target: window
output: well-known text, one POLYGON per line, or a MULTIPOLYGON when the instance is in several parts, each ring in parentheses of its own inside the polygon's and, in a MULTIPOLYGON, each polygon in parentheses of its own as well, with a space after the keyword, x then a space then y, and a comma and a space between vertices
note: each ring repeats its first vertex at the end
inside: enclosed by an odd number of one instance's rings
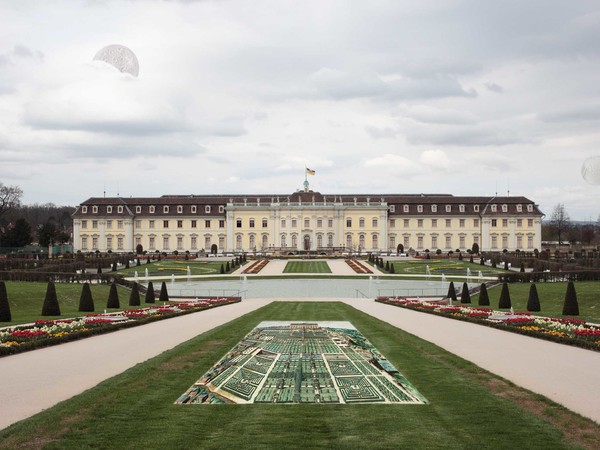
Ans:
POLYGON ((292 219, 292 223, 291 224, 292 228, 296 228, 297 226, 297 221, 296 219, 292 219))
POLYGON ((166 206, 166 204, 163 208, 163 213, 169 213, 169 206, 166 206))
POLYGON ((268 237, 267 235, 263 235, 262 238, 262 248, 264 249, 268 247, 268 237))
POLYGON ((93 220, 92 223, 92 229, 97 229, 98 227, 98 222, 97 220, 93 220))
POLYGON ((352 235, 348 234, 346 237, 346 247, 350 249, 352 248, 352 235))
POLYGON ((465 219, 459 219, 459 226, 460 228, 464 228, 465 226, 465 219))
POLYGON ((183 220, 177 220, 177 228, 183 228, 183 220))
POLYGON ((317 234, 317 247, 322 247, 323 245, 323 237, 320 233, 318 236, 317 234))
POLYGON ((306 218, 304 220, 304 228, 309 228, 310 226, 310 219, 306 218))
POLYGON ((197 248, 197 238, 196 236, 192 236, 191 239, 191 248, 192 250, 196 250, 197 248))
POLYGON ((437 212, 437 205, 431 205, 431 212, 435 212, 433 213, 437 212))
POLYGON ((118 206, 117 208, 117 212, 119 213, 123 213, 123 206, 118 206))
POLYGON ((82 249, 87 250, 87 237, 82 237, 82 249))
POLYGON ((508 246, 508 236, 503 235, 502 238, 502 248, 507 248, 508 246))
POLYGON ((493 249, 497 249, 498 248, 497 241, 497 236, 493 235, 491 241, 491 246, 493 249))
POLYGON ((423 205, 417 205, 417 212, 422 213, 423 211, 423 205))
POLYGON ((479 235, 473 235, 473 240, 474 244, 479 244, 479 235))
MULTIPOLYGON (((236 226, 237 228, 241 228, 242 226, 242 221, 241 219, 237 219, 236 222, 236 226)), ((240 247, 242 246, 238 247, 236 248, 242 248, 240 247)), ((241 240, 241 237, 240 238, 241 240)))
POLYGON ((359 247, 362 249, 366 248, 365 247, 365 236, 361 234, 359 237, 359 247))
POLYGON ((219 220, 219 228, 225 228, 225 220, 219 220))
POLYGON ((296 235, 292 235, 292 247, 295 248, 297 247, 297 237, 296 235))
POLYGON ((151 236, 150 238, 149 236, 149 248, 151 249, 155 249, 155 237, 151 236))
POLYGON ((522 206, 521 204, 517 204, 516 207, 517 212, 522 212, 522 206))
POLYGON ((205 243, 204 248, 208 250, 211 246, 211 236, 205 236, 205 243))
POLYGON ((112 238, 113 237, 109 236, 106 238, 107 248, 108 249, 112 249, 112 238))
POLYGON ((375 233, 372 237, 372 244, 374 249, 378 249, 379 248, 378 239, 378 235, 376 234, 375 233))
POLYGON ((534 205, 530 204, 528 205, 527 206, 527 211, 529 212, 533 212, 533 206, 534 205))
POLYGON ((250 228, 254 228, 255 226, 255 221, 252 217, 250 220, 249 218, 249 226, 250 228))
POLYGON ((92 213, 97 213, 98 211, 98 206, 93 206, 92 209, 92 213))
POLYGON ((364 218, 360 218, 359 221, 359 226, 360 228, 364 228, 365 226, 365 220, 364 218))
POLYGON ((218 212, 220 213, 224 213, 224 206, 220 205, 218 208, 218 212))
POLYGON ((155 206, 150 206, 149 209, 149 213, 154 214, 155 212, 155 206))
POLYGON ((268 226, 268 219, 264 218, 262 220, 262 228, 267 228, 268 226))
POLYGON ((82 220, 81 223, 81 228, 83 229, 87 229, 87 220, 82 220))
POLYGON ((459 212, 464 213, 465 211, 465 206, 466 205, 462 204, 460 205, 459 206, 459 212))
POLYGON ((169 222, 168 220, 164 220, 163 223, 163 227, 164 229, 168 229, 169 227, 169 222))
POLYGON ((390 205, 389 210, 390 212, 394 213, 395 211, 395 205, 390 205))
POLYGON ((253 234, 252 233, 249 237, 249 247, 250 249, 254 249, 255 247, 255 235, 253 234))
POLYGON ((451 228, 451 219, 445 219, 445 224, 446 228, 451 228))
POLYGON ((474 205, 473 208, 474 212, 479 212, 479 205, 474 205))
POLYGON ((179 236, 177 238, 177 250, 183 250, 183 237, 179 236))
POLYGON ((183 213, 183 206, 179 205, 177 207, 177 213, 179 213, 179 214, 183 213))
POLYGON ((352 220, 351 218, 347 218, 346 221, 346 227, 351 228, 352 226, 352 220))
POLYGON ((529 228, 533 227, 533 219, 528 219, 528 226, 529 228))
MULTIPOLYGON (((241 250, 242 248, 242 237, 241 235, 237 235, 236 238, 236 249, 241 250)), ((240 226, 241 228, 241 225, 240 226)))
POLYGON ((395 244, 395 236, 390 236, 390 245, 389 245, 391 249, 395 249, 396 245, 395 244))
POLYGON ((82 206, 82 214, 87 214, 87 206, 82 206))
POLYGON ((522 219, 517 219, 517 227, 522 227, 522 219))
POLYGON ((434 249, 436 249, 438 245, 437 244, 437 236, 432 236, 431 239, 431 247, 434 249))
MULTIPOLYGON (((225 237, 221 236, 220 235, 219 240, 218 248, 222 250, 223 248, 224 250, 225 242, 225 237)), ((221 206, 220 208, 222 208, 221 206)))
POLYGON ((451 212, 452 207, 450 206, 452 205, 446 205, 445 207, 445 211, 447 212, 451 212))
POLYGON ((112 220, 107 220, 106 223, 106 225, 108 229, 112 229, 112 220))
POLYGON ((168 250, 169 248, 169 236, 164 236, 163 239, 163 248, 164 250, 168 250))
POLYGON ((464 249, 466 245, 465 244, 465 237, 466 236, 463 235, 459 236, 459 248, 464 249))
POLYGON ((281 245, 282 247, 286 247, 286 236, 287 235, 283 234, 281 236, 281 245))
POLYGON ((153 220, 149 220, 149 227, 150 229, 154 229, 155 227, 155 221, 153 220))
POLYGON ((119 250, 123 250, 123 237, 118 237, 117 240, 117 249, 119 250))
POLYGON ((123 229, 123 222, 122 220, 118 220, 117 223, 117 228, 119 229, 123 229))
POLYGON ((191 212, 192 214, 196 214, 197 212, 197 207, 196 205, 192 205, 191 208, 191 212))
POLYGON ((135 220, 135 225, 136 229, 142 228, 141 227, 141 222, 143 221, 139 220, 135 220))
MULTIPOLYGON (((107 214, 111 214, 112 212, 112 206, 107 206, 107 214)), ((93 208, 97 208, 96 209, 98 208, 94 206, 93 208)))
POLYGON ((206 205, 205 208, 205 213, 211 213, 211 207, 210 205, 206 205))
POLYGON ((491 221, 491 225, 492 227, 496 227, 497 225, 497 219, 492 219, 491 221))
POLYGON ((197 220, 192 220, 191 223, 191 228, 197 228, 197 220))
POLYGON ((451 243, 451 235, 446 235, 445 238, 445 247, 446 249, 450 249, 452 248, 451 243))
POLYGON ((407 228, 409 227, 410 219, 403 219, 403 225, 406 229, 407 228))
POLYGON ((418 236, 417 241, 417 248, 422 249, 423 247, 423 236, 418 236))
POLYGON ((409 205, 403 205, 403 211, 404 213, 408 213, 409 211, 409 205))
POLYGON ((390 228, 395 228, 395 219, 390 219, 390 228))
POLYGON ((205 220, 205 227, 206 229, 210 229, 211 227, 211 221, 209 220, 205 220))
POLYGON ((424 227, 423 226, 423 219, 418 219, 417 223, 417 227, 420 228, 424 227))
POLYGON ((410 236, 408 235, 404 235, 403 238, 403 245, 405 249, 405 250, 407 253, 410 245, 410 236))
POLYGON ((94 250, 98 248, 98 239, 97 237, 93 237, 92 240, 92 249, 94 249, 94 250))
POLYGON ((142 212, 142 207, 140 206, 136 206, 135 210, 136 212, 136 214, 138 214, 142 212))
POLYGON ((286 228, 286 219, 281 219, 281 228, 286 228))
POLYGON ((521 235, 517 235, 517 244, 516 244, 518 249, 522 248, 522 237, 521 235))
POLYGON ((328 236, 328 247, 333 247, 333 236, 334 235, 330 234, 328 236))
POLYGON ((529 249, 533 248, 533 236, 529 235, 528 236, 528 243, 527 245, 529 249))
POLYGON ((491 211, 493 212, 497 212, 497 205, 493 204, 492 206, 491 204, 491 211))
POLYGON ((317 219, 317 228, 322 228, 323 221, 321 220, 323 219, 317 219))
POLYGON ((333 227, 333 219, 328 219, 328 227, 331 228, 333 227))
POLYGON ((508 227, 508 220, 506 219, 502 219, 502 227, 508 227))
POLYGON ((505 204, 504 204, 500 207, 502 208, 502 212, 507 212, 508 210, 508 206, 505 204))
POLYGON ((437 219, 432 219, 432 228, 437 228, 437 219))
POLYGON ((373 228, 377 228, 378 226, 378 220, 377 218, 373 218, 372 221, 372 226, 373 228))
POLYGON ((478 227, 479 225, 479 219, 473 219, 473 225, 474 227, 478 227))

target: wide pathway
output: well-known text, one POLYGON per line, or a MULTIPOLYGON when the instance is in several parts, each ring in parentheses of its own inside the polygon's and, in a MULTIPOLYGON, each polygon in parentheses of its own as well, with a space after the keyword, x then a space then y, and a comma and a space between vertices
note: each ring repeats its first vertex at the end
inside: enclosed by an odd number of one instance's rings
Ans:
POLYGON ((543 395, 573 411, 600 423, 600 353, 521 335, 475 324, 436 316, 371 301, 352 299, 344 302, 372 316, 437 345, 469 361, 522 387, 543 395))

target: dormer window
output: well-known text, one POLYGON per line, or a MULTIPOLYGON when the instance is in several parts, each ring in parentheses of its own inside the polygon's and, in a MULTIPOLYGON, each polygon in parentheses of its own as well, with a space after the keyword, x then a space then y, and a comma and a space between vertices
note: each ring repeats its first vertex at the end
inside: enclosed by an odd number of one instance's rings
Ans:
POLYGON ((451 213, 452 207, 451 205, 450 205, 446 205, 445 207, 445 211, 449 213, 450 211, 451 213))
POLYGON ((497 212, 497 205, 493 204, 492 206, 491 204, 491 211, 493 212, 497 212))
POLYGON ((224 206, 220 205, 218 209, 219 213, 224 213, 224 206))
POLYGON ((112 206, 107 206, 107 213, 110 214, 112 213, 112 206))
POLYGON ((197 212, 197 207, 196 205, 192 205, 191 208, 191 212, 192 214, 196 214, 197 212))
POLYGON ((403 211, 404 213, 408 213, 409 211, 409 205, 403 205, 403 211))
POLYGON ((154 214, 155 212, 155 206, 151 205, 150 207, 149 205, 149 213, 154 214))
POLYGON ((527 211, 529 212, 533 212, 533 206, 534 205, 530 204, 528 205, 527 206, 527 211))
POLYGON ((123 206, 118 206, 117 208, 117 212, 120 213, 124 212, 123 211, 123 206))
POLYGON ((142 207, 140 206, 136 206, 136 214, 138 214, 142 212, 142 207))
POLYGON ((422 213, 423 211, 423 205, 417 205, 417 212, 422 213))
POLYGON ((82 206, 81 210, 82 214, 87 214, 87 206, 82 206))
POLYGON ((505 204, 503 204, 502 207, 502 212, 507 212, 508 210, 508 206, 505 204))
POLYGON ((169 206, 165 206, 167 205, 163 206, 163 213, 169 213, 169 206))
POLYGON ((473 208, 474 212, 479 212, 479 205, 474 205, 473 208))
POLYGON ((98 206, 92 206, 92 213, 98 213, 98 206))
POLYGON ((205 213, 210 213, 211 211, 211 206, 207 205, 205 207, 205 213))
POLYGON ((395 205, 390 205, 390 212, 394 213, 395 211, 395 205))
POLYGON ((465 206, 466 205, 463 204, 459 205, 459 212, 461 212, 461 213, 465 212, 465 206))
POLYGON ((522 212, 522 206, 521 204, 517 204, 516 207, 517 212, 522 212))
POLYGON ((437 212, 437 205, 431 205, 431 212, 435 212, 433 213, 437 212))
POLYGON ((179 214, 183 213, 183 207, 182 205, 178 205, 177 208, 177 213, 179 214))

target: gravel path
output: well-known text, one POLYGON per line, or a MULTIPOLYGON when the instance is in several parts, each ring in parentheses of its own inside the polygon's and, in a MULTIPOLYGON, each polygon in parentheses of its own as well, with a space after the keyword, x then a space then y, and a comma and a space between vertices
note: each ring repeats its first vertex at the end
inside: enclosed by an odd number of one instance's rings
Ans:
MULTIPOLYGON (((95 386, 99 383, 213 328, 270 303, 274 299, 249 299, 239 303, 78 341, 7 357, 0 358, 0 396, 2 403, 0 410, 0 430, 95 386)), ((562 345, 464 322, 444 318, 377 303, 366 299, 338 299, 364 312, 433 343, 521 386, 545 396, 580 414, 600 423, 600 353, 562 345)), ((284 301, 336 301, 336 299, 313 299, 299 298, 284 301)))

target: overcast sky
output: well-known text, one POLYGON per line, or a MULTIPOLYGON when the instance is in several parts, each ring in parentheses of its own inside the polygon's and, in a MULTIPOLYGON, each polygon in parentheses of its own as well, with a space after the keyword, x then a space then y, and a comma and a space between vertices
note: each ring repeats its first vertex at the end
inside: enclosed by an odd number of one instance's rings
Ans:
POLYGON ((448 193, 456 195, 525 195, 539 204, 548 217, 557 203, 563 202, 572 219, 596 220, 600 212, 600 186, 587 184, 580 174, 583 161, 600 153, 600 4, 597 0, 409 1, 246 0, 218 1, 0 1, 0 183, 22 186, 25 203, 77 204, 92 196, 156 196, 167 194, 273 193, 286 195, 302 187, 305 165, 317 172, 310 180, 312 189, 325 193, 448 193), (138 56, 140 70, 137 79, 93 58, 96 53, 107 44, 124 44, 138 56))

